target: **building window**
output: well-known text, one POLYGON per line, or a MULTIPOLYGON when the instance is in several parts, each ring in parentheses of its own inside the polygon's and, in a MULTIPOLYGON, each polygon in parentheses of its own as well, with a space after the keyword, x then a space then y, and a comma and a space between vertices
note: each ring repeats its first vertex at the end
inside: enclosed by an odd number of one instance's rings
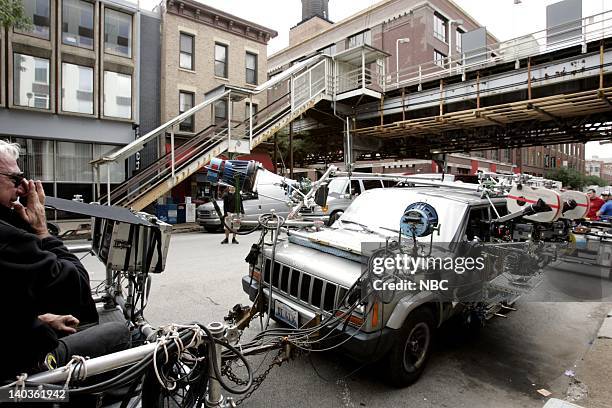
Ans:
POLYGON ((110 71, 104 71, 104 105, 103 110, 104 116, 128 119, 131 119, 131 104, 132 82, 131 75, 122 74, 110 71))
POLYGON ((66 63, 62 63, 62 86, 61 90, 62 110, 66 112, 73 112, 87 114, 93 114, 93 68, 66 63))
POLYGON ((215 76, 224 78, 228 78, 227 71, 227 46, 219 43, 215 43, 215 66, 214 68, 215 76))
POLYGON ((92 167, 90 163, 92 159, 92 144, 65 142, 57 142, 56 161, 56 180, 60 182, 92 182, 93 178, 93 174, 92 167))
POLYGON ((92 3, 76 0, 63 0, 62 17, 62 41, 64 44, 93 49, 94 29, 93 30, 94 8, 92 3))
MULTIPOLYGON (((185 112, 194 107, 194 92, 179 91, 179 115, 185 112)), ((192 132, 194 131, 194 115, 192 115, 179 124, 179 130, 183 131, 192 132)))
POLYGON ((180 68, 182 68, 190 70, 194 70, 194 61, 193 57, 194 47, 194 36, 183 33, 180 33, 180 49, 179 64, 180 68))
POLYGON ((16 138, 14 141, 20 144, 21 148, 20 155, 18 162, 21 169, 31 178, 40 180, 44 182, 54 181, 54 170, 53 159, 54 155, 53 146, 54 142, 49 140, 26 139, 16 138))
POLYGON ((457 29, 455 35, 455 46, 456 50, 458 53, 462 53, 462 36, 463 32, 461 30, 457 29))
POLYGON ((220 100, 214 103, 214 125, 219 126, 224 125, 228 118, 228 100, 220 100))
POLYGON ((448 24, 446 19, 440 15, 434 12, 434 37, 446 43, 447 41, 447 24, 448 24))
POLYGON ((50 21, 50 7, 49 0, 24 0, 23 3, 24 13, 25 17, 28 17, 32 23, 30 30, 20 31, 24 33, 45 39, 49 39, 50 21))
POLYGON ((444 68, 446 61, 446 55, 442 53, 437 50, 434 50, 434 63, 439 66, 443 68, 444 68))
POLYGON ((105 52, 122 56, 131 57, 132 25, 132 15, 109 9, 105 9, 105 21, 104 30, 105 52))
POLYGON ((324 48, 318 50, 317 53, 329 55, 333 55, 332 56, 336 54, 336 44, 332 44, 324 48))
POLYGON ((13 64, 14 68, 13 93, 13 104, 19 106, 33 107, 43 109, 49 109, 50 94, 49 71, 50 65, 48 59, 39 58, 21 54, 14 53, 14 59, 13 64))
POLYGON ((362 45, 371 45, 371 33, 370 29, 365 31, 361 32, 352 36, 348 38, 348 48, 351 48, 362 45))
POLYGON ((247 52, 245 61, 246 69, 246 82, 249 84, 257 85, 257 55, 252 53, 247 52))
MULTIPOLYGON (((106 165, 110 166, 110 172, 104 171, 100 171, 100 182, 104 184, 107 182, 109 173, 110 173, 110 182, 113 184, 122 183, 125 179, 125 163, 122 161, 115 162, 108 162, 106 165)), ((93 158, 96 159, 107 155, 118 148, 113 145, 93 144, 93 158)), ((106 194, 103 191, 102 194, 106 194)))

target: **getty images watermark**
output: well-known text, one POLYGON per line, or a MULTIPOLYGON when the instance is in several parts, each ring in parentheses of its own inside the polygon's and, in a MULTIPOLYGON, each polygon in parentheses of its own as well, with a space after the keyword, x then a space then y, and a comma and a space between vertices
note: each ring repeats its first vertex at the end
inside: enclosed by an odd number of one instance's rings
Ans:
POLYGON ((406 290, 410 291, 435 290, 449 290, 449 279, 438 279, 433 277, 416 281, 413 276, 418 272, 444 272, 443 275, 450 273, 461 275, 468 273, 481 272, 485 269, 485 258, 481 256, 477 257, 465 257, 461 256, 453 257, 448 256, 444 257, 431 256, 419 257, 406 253, 398 253, 391 255, 374 255, 371 260, 371 286, 376 291, 387 291, 406 290))
POLYGON ((612 301, 612 243, 597 242, 586 245, 534 242, 502 242, 494 243, 482 242, 436 243, 418 246, 415 251, 414 246, 394 243, 362 243, 362 265, 361 286, 362 298, 374 294, 384 302, 389 302, 427 291, 428 301, 457 302, 496 302, 501 299, 509 303, 528 294, 528 301, 612 301))

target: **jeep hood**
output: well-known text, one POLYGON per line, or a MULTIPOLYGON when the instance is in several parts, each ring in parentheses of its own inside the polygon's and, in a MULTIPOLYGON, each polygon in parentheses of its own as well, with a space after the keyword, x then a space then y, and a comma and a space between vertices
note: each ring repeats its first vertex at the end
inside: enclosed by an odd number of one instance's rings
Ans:
POLYGON ((329 228, 315 232, 292 232, 289 238, 289 241, 296 244, 313 248, 325 252, 337 253, 338 256, 342 256, 357 261, 362 256, 361 251, 362 243, 367 242, 378 242, 385 243, 387 235, 383 234, 378 234, 365 231, 360 231, 344 228, 329 228), (338 251, 346 252, 344 254, 338 252, 338 251))

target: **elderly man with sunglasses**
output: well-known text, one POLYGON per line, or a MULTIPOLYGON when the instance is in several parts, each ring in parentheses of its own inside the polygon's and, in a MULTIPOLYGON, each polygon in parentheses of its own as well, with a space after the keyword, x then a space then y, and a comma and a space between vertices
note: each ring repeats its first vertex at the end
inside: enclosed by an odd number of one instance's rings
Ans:
POLYGON ((65 364, 73 354, 92 357, 125 348, 129 342, 129 332, 125 326, 119 323, 96 326, 98 315, 92 298, 88 273, 77 257, 70 253, 59 239, 50 235, 48 231, 44 205, 45 195, 41 182, 25 179, 18 166, 19 146, 0 140, 0 312, 5 330, 0 338, 0 346, 3 351, 0 363, 0 380, 13 378, 18 373, 49 368, 65 364), (77 332, 80 323, 93 323, 95 327, 77 332))

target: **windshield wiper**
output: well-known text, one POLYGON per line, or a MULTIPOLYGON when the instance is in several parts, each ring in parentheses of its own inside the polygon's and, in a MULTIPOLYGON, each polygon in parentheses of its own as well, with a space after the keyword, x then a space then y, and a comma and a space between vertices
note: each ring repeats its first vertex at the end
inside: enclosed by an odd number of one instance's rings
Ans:
MULTIPOLYGON (((353 224, 358 226, 361 227, 364 232, 375 234, 379 236, 387 238, 388 237, 384 234, 383 234, 378 231, 374 230, 366 225, 355 221, 350 220, 346 220, 340 219, 341 223, 353 224)), ((383 228, 381 227, 376 227, 379 228, 383 228)))
POLYGON ((369 227, 364 224, 355 221, 342 219, 340 220, 342 224, 352 224, 356 225, 360 227, 364 230, 369 230, 369 227))
POLYGON ((389 228, 380 226, 378 228, 388 231, 395 233, 400 233, 400 230, 396 229, 389 228))

